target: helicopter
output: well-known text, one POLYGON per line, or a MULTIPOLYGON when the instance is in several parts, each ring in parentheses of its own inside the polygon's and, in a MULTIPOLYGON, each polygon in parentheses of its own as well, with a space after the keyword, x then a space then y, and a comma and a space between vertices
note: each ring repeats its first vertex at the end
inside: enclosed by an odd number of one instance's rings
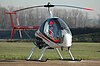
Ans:
MULTIPOLYGON (((58 17, 54 17, 52 11, 49 9, 52 7, 57 7, 55 6, 64 7, 68 7, 80 9, 89 10, 94 10, 90 8, 77 7, 77 6, 61 5, 52 5, 49 1, 46 5, 42 5, 29 7, 25 8, 10 12, 7 12, 5 13, 10 15, 12 27, 13 27, 11 35, 11 40, 13 37, 15 28, 16 29, 18 29, 20 34, 20 37, 22 37, 21 32, 20 28, 21 29, 37 29, 37 31, 35 33, 35 38, 33 42, 34 46, 35 45, 30 52, 29 56, 25 59, 27 60, 31 60, 30 59, 33 53, 35 48, 38 47, 39 49, 43 49, 42 50, 41 54, 38 60, 41 61, 42 58, 46 49, 50 48, 54 48, 58 51, 57 52, 61 59, 64 59, 61 54, 58 48, 64 49, 62 48, 67 48, 72 60, 76 60, 75 59, 70 49, 70 48, 72 45, 72 34, 69 28, 65 22, 60 18, 58 17), (18 25, 20 25, 17 16, 16 19, 18 26, 15 26, 14 27, 13 17, 12 19, 12 14, 15 14, 15 16, 17 12, 33 8, 39 8, 42 7, 46 7, 48 11, 49 17, 39 26, 30 26, 32 27, 28 26, 20 26, 18 25)), ((29 35, 27 34, 29 37, 31 39, 29 35)))

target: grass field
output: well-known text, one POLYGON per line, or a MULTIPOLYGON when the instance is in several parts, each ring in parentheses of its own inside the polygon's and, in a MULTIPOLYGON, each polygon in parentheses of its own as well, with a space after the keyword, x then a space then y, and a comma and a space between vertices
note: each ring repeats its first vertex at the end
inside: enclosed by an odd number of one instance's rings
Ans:
MULTIPOLYGON (((28 42, 0 42, 0 60, 11 60, 9 59, 16 60, 22 60, 26 59, 30 52, 30 51, 34 45, 32 44, 34 43, 28 42)), ((100 60, 100 43, 73 43, 72 48, 71 46, 71 50, 75 58, 75 59, 79 59, 92 60, 100 60)), ((59 59, 60 58, 58 54, 57 55, 56 50, 51 49, 47 49, 42 59, 47 59, 45 58, 52 59, 59 59)), ((38 59, 41 53, 41 50, 40 50, 36 48, 34 52, 34 54, 33 54, 31 59, 38 59)), ((63 54, 64 59, 70 59, 69 53, 65 51, 67 50, 65 48, 62 52, 61 50, 62 56, 63 54)))

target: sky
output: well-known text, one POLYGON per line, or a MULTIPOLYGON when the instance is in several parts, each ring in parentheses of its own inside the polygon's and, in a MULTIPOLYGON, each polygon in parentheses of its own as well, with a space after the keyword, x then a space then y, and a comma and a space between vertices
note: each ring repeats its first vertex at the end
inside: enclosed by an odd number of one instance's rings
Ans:
POLYGON ((60 4, 69 5, 73 5, 82 7, 86 7, 93 8, 94 11, 91 12, 89 11, 92 15, 93 16, 97 16, 95 15, 100 14, 100 0, 0 0, 0 2, 1 6, 5 6, 5 7, 9 6, 20 7, 27 7, 36 5, 40 5, 47 4, 49 2, 51 2, 51 4, 60 4))

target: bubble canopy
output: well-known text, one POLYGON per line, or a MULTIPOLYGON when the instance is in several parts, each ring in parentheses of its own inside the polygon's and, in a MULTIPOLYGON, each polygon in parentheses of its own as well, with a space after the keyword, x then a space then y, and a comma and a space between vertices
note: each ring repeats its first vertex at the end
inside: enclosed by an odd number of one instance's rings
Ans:
POLYGON ((62 30, 65 30, 68 34, 72 35, 70 30, 66 23, 61 19, 57 17, 53 18, 49 18, 41 25, 39 29, 41 33, 45 35, 46 37, 50 39, 53 38, 56 40, 58 38, 62 37, 62 30))

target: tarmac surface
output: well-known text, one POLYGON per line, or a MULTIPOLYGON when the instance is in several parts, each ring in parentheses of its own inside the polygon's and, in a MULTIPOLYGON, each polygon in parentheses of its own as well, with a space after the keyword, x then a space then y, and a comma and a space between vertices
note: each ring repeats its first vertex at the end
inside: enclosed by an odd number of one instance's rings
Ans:
POLYGON ((100 60, 88 60, 74 61, 69 61, 55 60, 48 60, 45 62, 36 61, 32 61, 18 60, 11 60, 9 61, 5 60, 7 61, 3 60, 1 61, 0 62, 0 66, 100 66, 100 60))

